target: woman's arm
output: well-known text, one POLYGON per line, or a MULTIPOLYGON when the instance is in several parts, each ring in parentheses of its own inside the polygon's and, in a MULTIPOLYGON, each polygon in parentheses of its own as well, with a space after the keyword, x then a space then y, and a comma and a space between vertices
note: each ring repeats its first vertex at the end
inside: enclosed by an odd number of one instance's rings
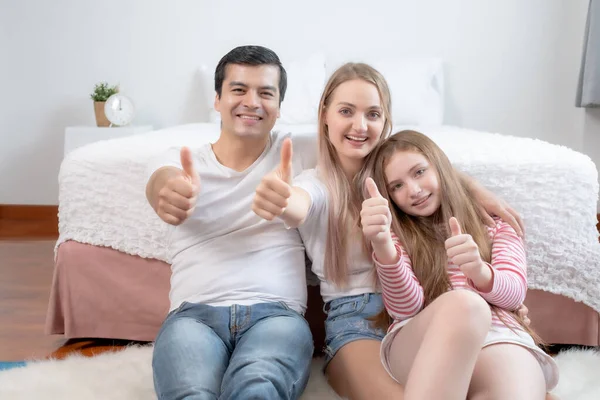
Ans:
POLYGON ((457 171, 461 180, 473 193, 482 210, 482 215, 484 215, 485 223, 492 228, 496 224, 492 216, 497 216, 508 223, 516 231, 519 236, 523 237, 525 230, 523 222, 519 214, 503 200, 499 198, 493 193, 484 187, 473 178, 459 171, 457 171))

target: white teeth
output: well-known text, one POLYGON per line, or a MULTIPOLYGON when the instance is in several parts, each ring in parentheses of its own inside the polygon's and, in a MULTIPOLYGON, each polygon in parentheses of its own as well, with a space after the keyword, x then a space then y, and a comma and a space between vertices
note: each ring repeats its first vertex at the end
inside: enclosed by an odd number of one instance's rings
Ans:
POLYGON ((252 116, 240 115, 240 118, 244 119, 255 120, 259 120, 260 118, 256 116, 252 116))
POLYGON ((346 137, 351 140, 363 142, 367 140, 367 138, 365 137, 359 137, 347 135, 346 137))

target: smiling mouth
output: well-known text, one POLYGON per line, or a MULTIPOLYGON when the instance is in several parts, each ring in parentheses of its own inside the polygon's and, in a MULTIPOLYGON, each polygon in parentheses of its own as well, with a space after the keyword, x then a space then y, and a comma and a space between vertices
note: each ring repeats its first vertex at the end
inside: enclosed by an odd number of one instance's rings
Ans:
POLYGON ((356 136, 350 135, 346 135, 345 138, 352 141, 357 142, 361 142, 359 143, 366 142, 368 138, 366 137, 356 136))
POLYGON ((430 198, 431 194, 430 194, 426 196, 413 203, 412 206, 418 206, 422 204, 430 198))
POLYGON ((258 116, 248 115, 240 115, 242 114, 236 116, 240 117, 239 118, 247 120, 256 120, 254 121, 262 120, 262 118, 258 116))

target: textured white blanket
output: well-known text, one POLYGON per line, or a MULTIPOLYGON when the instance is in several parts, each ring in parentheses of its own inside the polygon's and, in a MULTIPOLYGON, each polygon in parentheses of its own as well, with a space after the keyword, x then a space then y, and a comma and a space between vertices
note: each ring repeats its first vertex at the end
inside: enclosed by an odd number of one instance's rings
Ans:
MULTIPOLYGON (((540 289, 581 301, 600 312, 600 246, 595 225, 598 194, 598 171, 590 158, 567 148, 532 139, 515 137, 445 126, 419 129, 434 139, 444 150, 455 165, 503 198, 523 216, 527 228, 526 238, 530 288, 540 289)), ((67 240, 109 247, 129 254, 169 261, 166 243, 170 228, 157 217, 145 199, 146 167, 148 160, 168 147, 185 145, 193 147, 216 140, 219 131, 217 124, 192 124, 124 138, 98 142, 71 152, 63 162, 59 176, 59 244, 67 240)), ((293 126, 281 128, 303 136, 315 135, 316 127, 293 126)))

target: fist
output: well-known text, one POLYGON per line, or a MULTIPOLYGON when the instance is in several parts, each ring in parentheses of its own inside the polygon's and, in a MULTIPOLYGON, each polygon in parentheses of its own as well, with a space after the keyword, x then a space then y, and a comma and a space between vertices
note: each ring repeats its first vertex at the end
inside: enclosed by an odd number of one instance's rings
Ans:
POLYGON ((195 208, 197 199, 200 189, 200 178, 193 164, 191 153, 188 147, 183 147, 180 152, 181 162, 183 169, 180 174, 170 177, 165 184, 160 190, 158 194, 157 215, 164 221, 172 225, 179 225, 185 221, 193 212, 195 208))
POLYGON ((292 193, 292 189, 291 185, 292 179, 292 140, 287 137, 282 144, 280 164, 262 179, 256 190, 252 206, 252 210, 259 216, 269 221, 283 214, 290 198, 292 193))
POLYGON ((391 239, 390 226, 391 228, 391 214, 387 200, 381 195, 373 179, 369 177, 366 181, 366 188, 370 198, 366 199, 362 204, 362 209, 360 214, 363 233, 366 239, 374 243, 384 243, 391 239))
POLYGON ((480 254, 479 249, 476 243, 473 239, 471 235, 462 233, 458 220, 453 216, 449 221, 452 236, 445 241, 445 245, 448 260, 459 267, 464 274, 470 279, 475 279, 480 276, 485 266, 480 254))

